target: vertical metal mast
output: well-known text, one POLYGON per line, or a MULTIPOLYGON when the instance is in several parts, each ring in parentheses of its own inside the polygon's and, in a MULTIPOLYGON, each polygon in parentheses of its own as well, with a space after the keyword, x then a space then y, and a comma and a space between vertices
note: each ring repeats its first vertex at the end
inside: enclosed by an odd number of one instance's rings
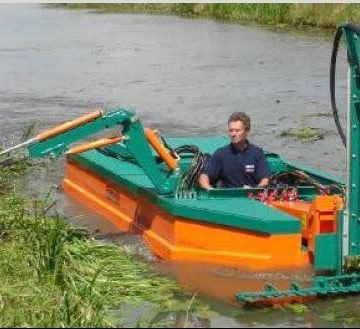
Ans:
MULTIPOLYGON (((346 148, 346 185, 345 208, 343 214, 342 224, 339 228, 341 227, 342 241, 342 256, 349 256, 349 213, 350 187, 351 183, 350 178, 350 165, 351 157, 349 148, 346 148)), ((351 103, 350 101, 351 95, 350 87, 351 83, 351 71, 349 66, 347 74, 347 110, 346 115, 347 121, 346 130, 347 134, 346 136, 346 140, 351 140, 350 133, 351 127, 350 123, 351 103)), ((340 274, 342 270, 342 264, 339 264, 338 270, 340 274)))
POLYGON ((343 246, 345 252, 350 256, 360 255, 360 69, 360 63, 359 59, 360 49, 360 35, 358 29, 349 24, 344 24, 342 28, 346 41, 349 66, 349 92, 348 108, 347 154, 347 198, 346 202, 347 208, 345 212, 348 217, 348 225, 344 224, 344 230, 345 242, 348 237, 348 244, 343 246))

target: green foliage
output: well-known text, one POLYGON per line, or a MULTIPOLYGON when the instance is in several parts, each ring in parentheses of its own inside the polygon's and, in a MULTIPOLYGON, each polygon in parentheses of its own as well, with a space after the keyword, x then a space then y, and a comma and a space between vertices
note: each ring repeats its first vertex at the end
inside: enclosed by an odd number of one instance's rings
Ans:
POLYGON ((302 128, 296 129, 290 128, 282 131, 280 134, 281 137, 290 137, 301 140, 309 141, 313 141, 317 140, 322 139, 324 138, 324 134, 319 128, 315 128, 307 126, 303 126, 302 128))
POLYGON ((301 315, 309 311, 309 307, 303 304, 288 304, 284 307, 288 310, 296 314, 301 315))
POLYGON ((34 131, 36 124, 35 122, 32 122, 23 129, 21 140, 23 142, 29 139, 33 136, 34 132, 34 131))
POLYGON ((357 310, 359 306, 358 300, 354 298, 350 303, 344 303, 343 299, 340 303, 338 300, 328 303, 325 308, 321 307, 321 312, 318 318, 328 323, 323 326, 328 326, 333 327, 335 323, 339 327, 357 327, 360 320, 360 317, 357 310))
POLYGON ((72 4, 57 4, 56 7, 63 7, 71 9, 88 9, 99 10, 103 12, 124 12, 141 13, 172 14, 191 17, 206 17, 243 23, 259 24, 280 27, 305 27, 328 28, 335 29, 341 22, 350 21, 355 23, 360 22, 360 4, 310 3, 227 3, 173 3, 115 4, 89 4, 83 3, 79 4, 70 3, 72 4))
POLYGON ((360 271, 360 256, 356 256, 356 255, 354 256, 345 256, 344 259, 344 269, 346 273, 352 273, 354 272, 359 273, 360 271))
POLYGON ((15 188, 14 184, 14 180, 15 180, 24 174, 30 167, 30 163, 25 159, 20 160, 16 159, 8 158, 7 159, 0 161, 0 196, 15 188))
POLYGON ((149 264, 139 262, 126 253, 125 249, 120 246, 102 244, 95 240, 84 230, 73 228, 58 216, 47 215, 53 204, 50 194, 42 201, 27 199, 13 192, 13 178, 27 169, 19 165, 4 168, 0 173, 0 181, 5 187, 0 199, 0 327, 98 327, 119 326, 122 322, 122 314, 116 311, 124 304, 140 305, 146 302, 154 305, 156 311, 151 321, 150 325, 168 324, 175 314, 188 314, 192 316, 199 316, 208 314, 207 306, 183 293, 181 288, 171 279, 156 274, 149 264), (191 300, 191 311, 188 306, 187 300, 191 300))

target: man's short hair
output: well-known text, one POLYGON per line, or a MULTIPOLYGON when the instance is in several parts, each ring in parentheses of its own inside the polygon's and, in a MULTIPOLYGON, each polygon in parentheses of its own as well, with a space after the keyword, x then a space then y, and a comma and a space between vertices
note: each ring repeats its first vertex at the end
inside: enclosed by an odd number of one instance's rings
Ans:
POLYGON ((246 113, 242 112, 235 112, 231 114, 228 120, 228 124, 231 122, 240 121, 242 122, 246 131, 249 131, 251 126, 250 122, 250 118, 246 113))

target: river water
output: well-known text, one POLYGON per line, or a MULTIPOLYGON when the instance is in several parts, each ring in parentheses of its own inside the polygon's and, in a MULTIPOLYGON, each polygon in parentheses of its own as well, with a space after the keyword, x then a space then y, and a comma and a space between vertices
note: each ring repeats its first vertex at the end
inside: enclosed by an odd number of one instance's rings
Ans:
MULTIPOLYGON (((5 5, 0 6, 0 147, 7 147, 20 140, 24 128, 33 122, 38 132, 92 110, 96 106, 107 108, 120 105, 132 106, 145 124, 173 136, 226 134, 226 122, 230 113, 241 110, 249 113, 252 120, 251 140, 266 149, 281 154, 285 157, 345 177, 345 153, 331 116, 329 92, 329 68, 332 43, 331 37, 294 32, 284 33, 258 27, 251 27, 200 19, 189 19, 167 16, 104 14, 88 11, 77 11, 49 8, 40 4, 5 5), (300 128, 306 125, 321 129, 325 138, 311 142, 280 137, 281 132, 289 128, 300 128)), ((303 314, 280 310, 245 311, 233 304, 225 287, 231 287, 240 274, 232 269, 208 269, 215 281, 209 281, 208 287, 218 285, 220 289, 207 289, 201 283, 196 266, 189 268, 160 263, 159 268, 194 286, 218 314, 205 321, 192 319, 187 326, 235 327, 244 326, 342 326, 347 316, 347 323, 356 325, 349 312, 360 302, 355 297, 337 301, 335 317, 333 302, 325 301, 315 303, 303 314)), ((104 234, 115 233, 111 226, 60 193, 57 197, 62 210, 76 222, 82 222, 86 218, 87 226, 104 234)), ((60 181, 63 173, 62 161, 57 161, 27 182, 29 192, 38 195, 60 181)), ((345 55, 343 50, 339 55, 338 86, 338 104, 343 114, 345 109, 346 79, 345 55)), ((151 260, 151 254, 137 237, 128 236, 122 239, 144 257, 151 260)), ((296 273, 289 273, 286 278, 296 277, 296 273)))

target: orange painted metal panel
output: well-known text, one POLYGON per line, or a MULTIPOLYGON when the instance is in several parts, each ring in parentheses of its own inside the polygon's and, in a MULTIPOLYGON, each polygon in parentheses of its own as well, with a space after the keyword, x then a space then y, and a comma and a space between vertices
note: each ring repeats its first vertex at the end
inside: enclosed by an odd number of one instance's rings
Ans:
POLYGON ((309 224, 309 215, 311 206, 311 202, 307 201, 272 201, 271 200, 270 205, 295 217, 300 219, 302 227, 302 237, 307 240, 309 234, 308 230, 309 224))
POLYGON ((124 214, 124 212, 112 206, 96 197, 96 196, 85 189, 74 183, 69 179, 64 179, 63 183, 63 187, 64 191, 73 196, 76 200, 82 204, 107 218, 121 230, 124 231, 129 231, 132 223, 132 218, 124 214))
MULTIPOLYGON (((176 220, 176 245, 187 248, 191 247, 196 250, 205 250, 214 252, 220 255, 228 262, 233 261, 237 258, 236 263, 246 264, 249 267, 264 267, 259 263, 264 263, 264 266, 269 267, 286 266, 290 264, 302 265, 308 262, 306 255, 301 250, 301 234, 277 235, 263 234, 245 230, 237 229, 233 229, 219 225, 205 224, 182 219, 176 220)), ((208 261, 217 256, 216 254, 208 253, 208 255, 203 255, 208 261)), ((199 260, 201 253, 195 258, 199 260)))
POLYGON ((301 251, 301 234, 271 235, 186 219, 179 217, 173 216, 148 200, 106 180, 74 163, 68 162, 63 186, 65 191, 76 198, 81 203, 107 218, 122 230, 135 232, 143 235, 155 254, 167 260, 190 261, 242 266, 254 269, 260 269, 295 266, 302 266, 310 264, 306 252, 301 251))

